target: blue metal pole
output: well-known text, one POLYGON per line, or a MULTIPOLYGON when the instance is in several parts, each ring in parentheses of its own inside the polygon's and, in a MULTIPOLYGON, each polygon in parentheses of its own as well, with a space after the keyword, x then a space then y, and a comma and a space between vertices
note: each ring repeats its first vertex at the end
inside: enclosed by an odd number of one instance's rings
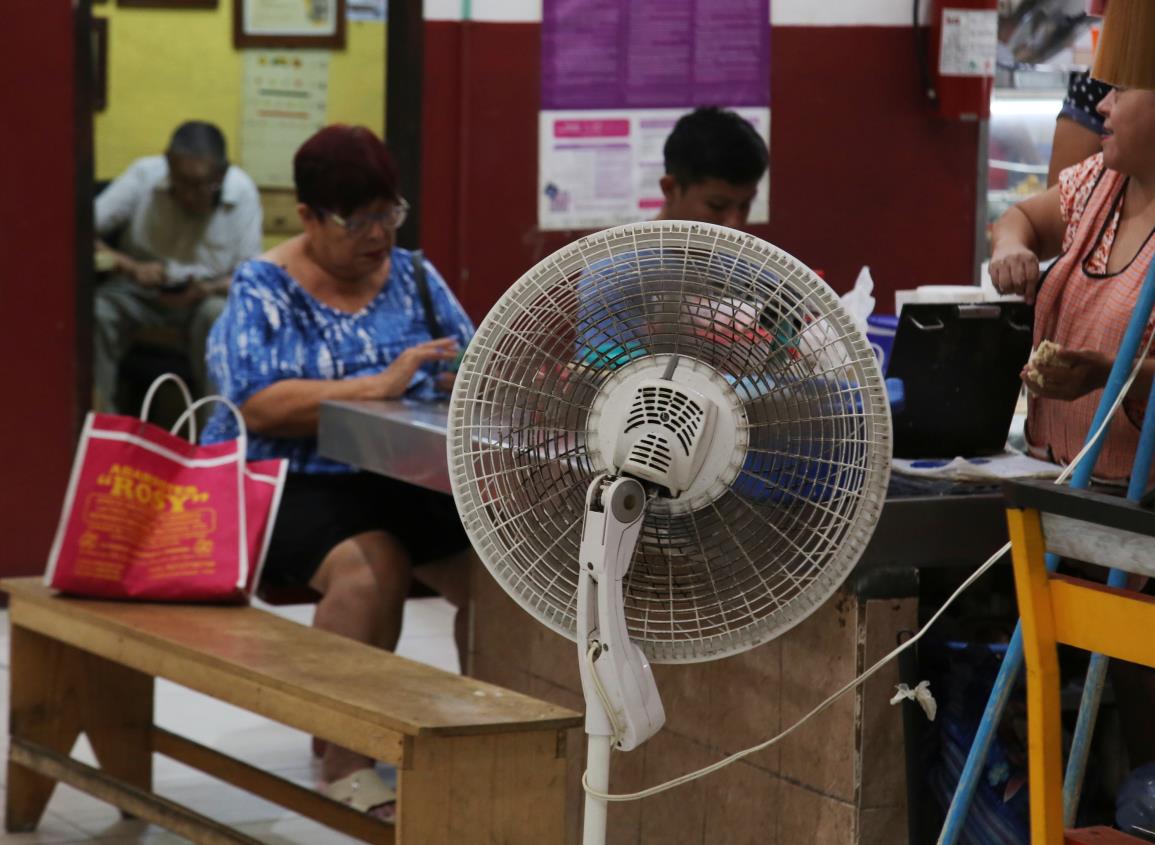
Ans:
MULTIPOLYGON (((1022 667, 1023 659, 1021 626, 1017 625, 1005 655, 963 770, 938 840, 939 845, 954 845, 958 842, 994 733, 1022 667)), ((1097 431, 1120 392, 1129 374, 1146 330, 1155 301, 1155 263, 1149 269, 1088 434, 1088 439, 1097 431)), ((1086 488, 1089 484, 1095 464, 1105 438, 1101 438, 1074 470, 1071 480, 1071 488, 1086 488)), ((1058 558, 1048 553, 1046 561, 1049 572, 1058 566, 1058 558)))
MULTIPOLYGON (((1064 825, 1070 828, 1075 824, 1092 740, 1099 710, 1109 662, 1108 656, 1096 653, 1091 655, 1082 695, 1064 783, 1064 825)), ((1152 462, 1155 457, 1155 389, 1149 395, 1127 494, 1129 501, 1139 502, 1145 494, 1152 462)), ((1109 587, 1121 588, 1126 586, 1128 572, 1112 568, 1107 581, 1109 587)), ((1155 265, 1147 277, 1147 284, 1151 284, 1155 274, 1155 265)))

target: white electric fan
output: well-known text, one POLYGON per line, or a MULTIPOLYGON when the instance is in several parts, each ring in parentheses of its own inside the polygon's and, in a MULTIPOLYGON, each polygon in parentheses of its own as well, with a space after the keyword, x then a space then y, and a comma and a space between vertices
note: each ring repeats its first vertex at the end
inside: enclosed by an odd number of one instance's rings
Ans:
MULTIPOLYGON (((484 564, 508 593, 539 621, 578 644, 589 743, 586 785, 603 794, 608 788, 610 747, 628 752, 659 731, 665 716, 649 663, 697 662, 739 653, 777 637, 817 609, 849 575, 872 534, 884 502, 891 455, 889 408, 876 358, 831 289, 808 268, 765 241, 721 226, 672 221, 621 226, 583 238, 540 262, 510 288, 486 317, 462 359, 450 407, 448 454, 454 496, 464 525, 484 564)), ((586 794, 584 842, 604 842, 606 802, 586 794)))

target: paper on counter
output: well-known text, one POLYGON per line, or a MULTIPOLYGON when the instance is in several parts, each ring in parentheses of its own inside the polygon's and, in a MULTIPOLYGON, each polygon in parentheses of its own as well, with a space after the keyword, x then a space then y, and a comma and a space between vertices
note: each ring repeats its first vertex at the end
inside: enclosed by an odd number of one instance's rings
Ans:
POLYGON ((979 458, 929 459, 892 459, 892 468, 901 474, 917 477, 946 479, 964 481, 989 482, 1015 478, 1030 478, 1053 479, 1059 476, 1063 468, 1053 463, 1042 461, 1012 450, 1008 450, 998 455, 979 458))

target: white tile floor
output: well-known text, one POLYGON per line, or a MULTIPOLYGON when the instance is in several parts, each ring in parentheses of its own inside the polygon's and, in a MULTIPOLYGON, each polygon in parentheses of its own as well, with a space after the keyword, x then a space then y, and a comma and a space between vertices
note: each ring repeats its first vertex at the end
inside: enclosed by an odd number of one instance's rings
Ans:
MULTIPOLYGON (((157 685, 155 723, 303 785, 315 786, 318 776, 306 735, 162 680, 157 685)), ((154 757, 154 789, 160 794, 220 822, 239 828, 243 833, 273 845, 344 845, 357 841, 159 755, 154 757)), ((69 787, 59 785, 36 833, 0 834, 2 845, 92 842, 121 845, 140 843, 171 845, 188 841, 162 829, 139 821, 123 821, 116 809, 69 787)), ((457 657, 452 636, 452 607, 441 599, 409 600, 398 654, 456 673, 457 657)), ((7 612, 0 610, 0 708, 7 714, 9 671, 7 612)), ((307 625, 312 618, 312 606, 298 606, 269 609, 307 625)), ((7 759, 7 718, 0 719, 0 753, 7 759)), ((83 737, 73 754, 91 764, 94 761, 83 737)), ((6 765, 0 765, 0 785, 6 778, 6 765)))

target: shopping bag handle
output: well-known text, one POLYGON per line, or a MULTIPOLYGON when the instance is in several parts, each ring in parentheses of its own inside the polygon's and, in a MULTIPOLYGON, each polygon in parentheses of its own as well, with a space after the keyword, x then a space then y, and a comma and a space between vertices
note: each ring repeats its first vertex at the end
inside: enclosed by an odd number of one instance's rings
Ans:
POLYGON ((239 408, 229 399, 221 395, 211 395, 192 402, 174 424, 172 430, 174 434, 184 424, 186 416, 192 420, 199 409, 207 404, 218 403, 225 405, 233 415, 237 426, 237 479, 238 523, 240 544, 241 576, 238 583, 242 588, 247 581, 250 562, 248 552, 247 511, 244 487, 244 481, 247 457, 247 430, 239 408))
MULTIPOLYGON (((178 387, 184 399, 185 409, 190 408, 193 404, 192 395, 186 383, 177 375, 173 373, 165 373, 155 379, 148 389, 141 406, 140 419, 144 421, 148 421, 153 400, 159 388, 167 382, 172 382, 178 387)), ((197 442, 196 418, 186 410, 178 422, 171 430, 174 435, 179 428, 186 415, 188 416, 188 440, 193 443, 197 442)))
POLYGON ((190 403, 186 409, 172 426, 171 433, 175 434, 188 419, 190 426, 198 410, 203 406, 214 403, 219 403, 225 405, 231 413, 236 423, 238 434, 238 451, 243 457, 247 457, 247 431, 243 417, 238 407, 233 402, 223 395, 210 395, 190 403))

